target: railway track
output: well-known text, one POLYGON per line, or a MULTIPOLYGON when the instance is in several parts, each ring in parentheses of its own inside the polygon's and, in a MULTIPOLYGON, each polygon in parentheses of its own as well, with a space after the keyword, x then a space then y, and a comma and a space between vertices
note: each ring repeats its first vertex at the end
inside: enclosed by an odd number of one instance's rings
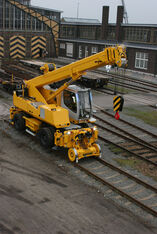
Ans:
MULTIPOLYGON (((92 158, 91 160, 83 160, 78 162, 80 163, 75 163, 74 166, 96 180, 97 181, 104 185, 108 187, 113 191, 117 193, 128 200, 127 205, 128 203, 127 207, 128 209, 128 205, 134 204, 144 210, 148 213, 155 217, 157 217, 157 205, 156 201, 157 193, 157 188, 155 185, 141 179, 116 166, 110 163, 105 160, 100 158, 96 159, 92 158)), ((10 125, 10 123, 8 120, 4 119, 4 123, 5 122, 10 125)))
POLYGON ((75 164, 75 166, 90 176, 104 185, 109 187, 112 191, 114 191, 124 197, 132 203, 135 204, 142 209, 156 217, 157 217, 157 205, 156 201, 157 195, 157 188, 154 186, 132 175, 118 167, 115 166, 102 159, 97 159, 97 160, 96 164, 94 161, 94 167, 92 162, 90 163, 80 162, 79 164, 75 164))
POLYGON ((135 90, 141 92, 147 93, 151 92, 155 92, 156 90, 144 87, 139 87, 134 85, 136 84, 132 85, 133 84, 127 84, 125 83, 124 85, 124 82, 120 82, 116 80, 117 81, 109 81, 109 85, 110 84, 118 86, 121 86, 119 87, 135 90))
MULTIPOLYGON (((124 96, 125 100, 127 100, 134 103, 143 105, 148 106, 154 109, 156 109, 156 101, 155 97, 153 98, 145 98, 143 95, 142 97, 138 95, 132 94, 134 95, 130 95, 128 94, 124 96)), ((96 92, 101 93, 105 95, 124 95, 125 93, 117 91, 115 91, 110 89, 104 88, 97 88, 99 89, 94 89, 96 92)))
MULTIPOLYGON (((109 78, 109 83, 113 84, 111 85, 119 86, 125 88, 134 90, 142 92, 156 92, 157 90, 157 84, 149 81, 143 80, 133 77, 128 76, 125 74, 125 70, 124 69, 124 74, 118 74, 118 72, 113 74, 114 73, 109 73, 100 69, 93 71, 91 71, 92 73, 104 75, 105 77, 112 78, 111 81, 109 78), (128 83, 123 84, 126 80, 128 83)), ((68 64, 68 62, 66 61, 59 61, 59 58, 56 62, 62 66, 68 64)), ((114 93, 114 90, 113 91, 114 93)))
POLYGON ((149 81, 142 80, 132 77, 127 76, 127 75, 109 74, 109 76, 114 77, 116 80, 116 78, 121 80, 125 80, 124 79, 128 81, 130 81, 137 84, 141 84, 147 86, 148 87, 157 88, 157 84, 153 83, 149 81))
POLYGON ((155 166, 157 165, 157 135, 144 129, 139 127, 124 120, 120 119, 120 120, 115 122, 114 116, 111 114, 107 112, 103 111, 100 112, 98 117, 98 115, 94 115, 98 122, 94 124, 100 129, 99 135, 99 139, 103 141, 113 145, 128 153, 130 155, 140 159, 155 166))
MULTIPOLYGON (((100 93, 102 93, 108 95, 114 95, 114 91, 111 89, 109 89, 105 87, 106 88, 102 88, 92 89, 100 93)), ((116 93, 123 94, 125 93, 118 92, 116 93)))
MULTIPOLYGON (((121 75, 108 73, 104 71, 98 70, 94 71, 89 72, 89 77, 92 76, 92 79, 83 78, 82 81, 83 82, 88 86, 88 79, 90 80, 89 84, 90 83, 93 89, 97 84, 97 81, 100 77, 98 76, 102 75, 101 76, 100 83, 107 85, 106 84, 108 83, 112 85, 114 89, 106 87, 103 91, 102 89, 101 91, 102 93, 106 93, 111 94, 116 92, 122 94, 126 93, 126 91, 125 90, 121 91, 116 88, 117 86, 131 90, 135 90, 141 92, 147 93, 152 92, 156 92, 157 90, 157 84, 155 84, 145 81, 138 80, 134 78, 131 77, 131 78, 125 75, 121 75), (103 83, 103 76, 106 81, 103 83), (94 74, 96 75, 94 77, 93 73, 94 74), (106 88, 107 91, 105 91, 106 88), (93 80, 93 85, 92 83, 93 80), (127 81, 128 83, 125 82, 127 81)), ((14 64, 7 62, 3 64, 3 67, 8 73, 13 74, 22 79, 26 79, 26 77, 29 79, 38 75, 39 75, 39 71, 38 71, 40 66, 39 64, 34 67, 29 67, 29 70, 27 65, 31 66, 25 62, 21 61, 22 62, 18 64, 14 64), (8 69, 9 66, 9 71, 8 69)), ((62 66, 58 62, 58 67, 62 66)), ((100 88, 103 86, 101 84, 100 88)))
POLYGON ((113 78, 112 80, 109 80, 109 83, 113 85, 115 85, 129 89, 131 89, 142 92, 156 92, 157 90, 157 84, 152 82, 147 81, 138 79, 124 75, 108 73, 104 71, 98 70, 94 71, 93 72, 93 73, 104 74, 106 76, 113 78), (127 81, 129 83, 123 83, 127 81))

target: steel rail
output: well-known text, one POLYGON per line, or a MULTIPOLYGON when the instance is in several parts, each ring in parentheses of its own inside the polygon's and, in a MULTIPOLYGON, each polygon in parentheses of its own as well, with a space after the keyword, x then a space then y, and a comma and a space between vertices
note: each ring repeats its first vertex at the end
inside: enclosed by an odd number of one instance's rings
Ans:
POLYGON ((152 148, 148 146, 143 143, 139 142, 136 140, 130 138, 126 136, 122 135, 121 134, 114 131, 110 129, 104 127, 96 123, 95 124, 96 126, 104 130, 109 132, 122 138, 126 140, 131 141, 148 149, 155 152, 156 154, 157 150, 157 149, 152 148))
POLYGON ((139 87, 131 84, 123 84, 123 82, 121 82, 117 81, 119 82, 114 81, 116 82, 112 81, 108 80, 110 81, 107 82, 114 85, 115 83, 118 87, 119 84, 119 86, 131 89, 140 91, 144 92, 146 91, 150 92, 148 91, 155 92, 156 92, 156 90, 143 87, 139 87))
MULTIPOLYGON (((101 89, 103 88, 92 89, 94 88, 91 89, 102 93, 103 93, 111 95, 114 95, 115 93, 115 91, 112 89, 110 89, 106 87, 105 88, 101 89), (109 94, 109 92, 110 92, 110 93, 109 94)), ((117 93, 123 95, 126 93, 120 91, 116 91, 116 94, 117 93)))
POLYGON ((136 83, 146 85, 153 88, 157 88, 157 84, 153 83, 143 80, 138 79, 133 77, 130 77, 126 75, 119 74, 119 75, 115 73, 115 74, 105 72, 105 71, 96 70, 91 72, 96 73, 97 73, 106 75, 110 77, 113 77, 117 79, 120 79, 125 80, 123 79, 136 83))
POLYGON ((99 135, 99 139, 109 144, 111 144, 117 147, 117 148, 121 148, 122 150, 127 152, 127 153, 131 154, 136 157, 139 158, 139 159, 144 161, 150 164, 151 164, 156 167, 157 165, 157 163, 154 162, 144 157, 143 157, 140 155, 127 149, 124 147, 118 144, 103 137, 99 135))
MULTIPOLYGON (((118 121, 122 122, 126 124, 139 130, 146 133, 151 136, 157 138, 157 135, 151 132, 147 131, 147 130, 140 127, 129 122, 125 120, 120 118, 118 121)), ((113 118, 115 118, 114 115, 106 111, 102 110, 101 111, 101 112, 113 118)))
MULTIPOLYGON (((105 120, 101 118, 96 115, 92 115, 100 121, 120 131, 121 132, 122 132, 132 138, 134 139, 132 139, 136 144, 138 140, 140 142, 142 146, 147 147, 148 145, 149 149, 150 149, 157 153, 157 147, 156 147, 148 142, 147 142, 132 134, 124 130, 123 129, 116 126, 105 120), (134 140, 135 138, 136 140, 136 141, 134 140)), ((105 127, 101 126, 98 124, 100 128, 104 128, 105 127)), ((106 127, 105 130, 107 130, 106 127)), ((129 137, 128 139, 130 139, 129 137)), ((96 124, 97 126, 97 123, 96 124)))
POLYGON ((114 170, 120 173, 121 174, 122 174, 138 183, 151 190, 156 193, 157 193, 157 188, 149 184, 134 176, 123 170, 118 167, 117 167, 101 158, 96 158, 99 162, 108 167, 109 167, 114 170))
POLYGON ((156 217, 157 217, 157 211, 156 211, 149 207, 144 204, 127 193, 116 187, 112 184, 103 179, 90 171, 84 167, 78 164, 74 164, 75 166, 76 167, 83 171, 90 176, 91 176, 98 181, 105 185, 109 187, 114 191, 115 191, 122 196, 126 198, 130 201, 132 202, 143 209, 144 210, 156 217))
MULTIPOLYGON (((91 176, 105 185, 109 187, 114 191, 115 191, 135 204, 140 207, 144 210, 156 217, 157 217, 157 212, 151 208, 147 206, 138 200, 134 198, 127 193, 116 187, 110 183, 106 181, 100 177, 96 175, 87 169, 83 167, 77 163, 74 164, 74 166, 85 172, 89 175, 91 176)), ((131 179, 135 181, 149 189, 155 192, 157 192, 157 189, 154 187, 135 177, 134 177, 128 173, 124 171, 119 168, 115 167, 114 165, 110 164, 104 160, 100 159, 98 159, 100 162, 109 167, 117 171, 131 179)), ((10 123, 11 122, 5 119, 4 121, 8 123, 10 123)))
MULTIPOLYGON (((143 80, 138 79, 133 77, 127 76, 129 75, 125 75, 119 74, 119 75, 115 73, 116 74, 109 73, 105 71, 97 70, 93 71, 90 72, 94 73, 98 73, 100 74, 107 75, 109 77, 113 77, 117 79, 121 79, 124 80, 124 78, 127 80, 131 81, 135 83, 141 83, 141 84, 149 86, 153 88, 157 88, 157 84, 153 83, 143 80)), ((56 61, 61 65, 66 65, 69 64, 65 61, 56 61)))

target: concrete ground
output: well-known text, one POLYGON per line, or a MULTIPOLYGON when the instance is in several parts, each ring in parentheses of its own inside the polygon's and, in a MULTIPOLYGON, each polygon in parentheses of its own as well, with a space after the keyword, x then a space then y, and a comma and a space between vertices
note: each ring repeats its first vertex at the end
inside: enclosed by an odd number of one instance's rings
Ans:
POLYGON ((98 193, 96 189, 89 186, 80 181, 74 176, 70 176, 65 167, 60 167, 54 162, 55 152, 47 152, 44 150, 36 150, 37 147, 40 148, 36 142, 28 136, 21 134, 17 139, 16 135, 20 134, 10 127, 3 128, 3 120, 8 118, 8 109, 12 102, 12 98, 4 93, 0 91, 0 177, 0 234, 69 234, 73 233, 80 234, 128 234, 132 234, 157 233, 157 229, 147 224, 126 210, 115 204, 111 200, 107 199, 100 193, 98 193))
POLYGON ((45 152, 41 154, 23 144, 19 144, 16 140, 7 135, 6 133, 1 131, 0 134, 0 209, 0 233, 14 234, 17 233, 44 234, 57 233, 55 234, 84 233, 123 234, 131 234, 156 233, 154 229, 144 224, 126 211, 114 205, 110 200, 106 200, 102 194, 98 193, 95 189, 83 184, 74 177, 70 177, 66 171, 56 166, 53 162, 53 155, 45 152))
MULTIPOLYGON (((146 106, 148 105, 157 106, 157 95, 156 93, 148 94, 140 93, 142 94, 127 94, 123 95, 124 101, 124 107, 127 107, 135 105, 141 105, 146 106)), ((103 94, 102 93, 98 91, 93 91, 92 89, 93 101, 94 105, 97 106, 98 106, 104 109, 112 109, 113 107, 113 99, 115 95, 111 95, 103 94)))

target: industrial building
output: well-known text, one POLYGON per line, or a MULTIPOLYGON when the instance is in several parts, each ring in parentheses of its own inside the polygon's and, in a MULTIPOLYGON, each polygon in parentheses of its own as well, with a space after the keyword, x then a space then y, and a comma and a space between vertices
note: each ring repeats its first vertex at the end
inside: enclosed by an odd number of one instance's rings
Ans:
POLYGON ((115 24, 109 23, 109 7, 104 5, 103 9, 102 20, 102 24, 96 20, 79 19, 65 18, 61 23, 61 29, 59 41, 60 45, 59 51, 59 55, 63 57, 68 57, 76 59, 80 59, 98 52, 104 49, 105 47, 119 44, 123 44, 127 46, 128 64, 128 69, 156 75, 157 73, 157 25, 131 24, 123 24, 124 12, 124 6, 118 6, 117 11, 117 20, 115 24))
POLYGON ((157 74, 157 25, 151 25, 123 23, 125 14, 124 6, 118 6, 117 11, 117 19, 115 24, 109 22, 109 6, 103 6, 102 23, 97 20, 88 19, 70 18, 65 17, 61 21, 61 11, 57 10, 33 6, 31 4, 31 0, 0 0, 0 58, 26 58, 53 57, 58 56, 76 59, 80 59, 101 51, 106 47, 119 44, 125 44, 127 48, 128 62, 128 69, 146 73, 157 74))
POLYGON ((0 57, 11 58, 35 58, 42 57, 46 52, 49 57, 56 56, 57 51, 58 53, 58 48, 57 44, 59 32, 59 27, 61 11, 32 6, 30 0, 20 0, 16 1, 12 0, 0 0, 0 57))

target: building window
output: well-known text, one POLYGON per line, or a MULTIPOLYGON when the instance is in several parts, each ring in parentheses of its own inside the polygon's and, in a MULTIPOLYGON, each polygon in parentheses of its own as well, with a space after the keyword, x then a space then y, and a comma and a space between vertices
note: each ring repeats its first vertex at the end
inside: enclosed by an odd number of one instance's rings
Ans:
POLYGON ((71 43, 66 43, 66 56, 69 57, 73 57, 73 44, 71 43))
POLYGON ((83 46, 79 45, 79 58, 82 58, 82 47, 83 46))
POLYGON ((75 38, 76 36, 76 27, 75 26, 67 25, 61 25, 60 36, 62 38, 75 38))
POLYGON ((96 47, 92 47, 91 52, 91 54, 96 54, 98 52, 98 48, 96 47))
POLYGON ((136 52, 135 63, 135 68, 142 69, 143 69, 147 70, 148 66, 148 53, 138 52, 136 52))
POLYGON ((127 27, 125 28, 124 29, 124 40, 129 41, 134 41, 145 42, 149 42, 150 40, 150 30, 146 28, 136 27, 127 27))
POLYGON ((91 26, 79 26, 79 35, 80 33, 79 38, 84 39, 96 39, 96 37, 97 27, 91 26))
POLYGON ((157 31, 154 31, 154 42, 156 45, 157 41, 157 31))
POLYGON ((60 43, 60 49, 65 49, 65 43, 60 43))
POLYGON ((108 28, 108 32, 107 39, 111 40, 116 38, 116 27, 111 26, 108 28))
POLYGON ((85 57, 88 57, 88 46, 85 46, 85 57))

